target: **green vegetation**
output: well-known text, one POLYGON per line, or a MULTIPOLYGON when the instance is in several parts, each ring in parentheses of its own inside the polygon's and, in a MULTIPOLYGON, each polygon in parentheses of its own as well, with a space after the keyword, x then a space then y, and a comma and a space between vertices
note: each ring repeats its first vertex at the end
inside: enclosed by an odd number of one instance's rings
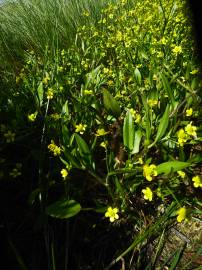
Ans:
MULTIPOLYGON (((200 247, 202 239, 200 234, 194 241, 194 250, 189 247, 190 240, 183 228, 196 228, 201 227, 201 199, 202 177, 201 165, 202 161, 201 148, 202 133, 201 86, 200 69, 195 50, 188 8, 185 1, 173 0, 163 1, 159 0, 82 1, 47 0, 35 1, 20 0, 13 3, 8 3, 0 8, 0 53, 1 61, 0 72, 2 93, 0 98, 1 128, 1 184, 6 185, 10 183, 15 184, 18 190, 23 189, 26 199, 26 211, 30 212, 38 230, 43 236, 41 251, 46 255, 44 269, 145 269, 198 269, 202 251, 200 247), (178 238, 179 245, 169 247, 168 240, 172 231, 178 238)), ((10 239, 10 245, 22 269, 29 268, 29 261, 24 263, 10 239)), ((35 269, 42 267, 39 262, 35 269)))

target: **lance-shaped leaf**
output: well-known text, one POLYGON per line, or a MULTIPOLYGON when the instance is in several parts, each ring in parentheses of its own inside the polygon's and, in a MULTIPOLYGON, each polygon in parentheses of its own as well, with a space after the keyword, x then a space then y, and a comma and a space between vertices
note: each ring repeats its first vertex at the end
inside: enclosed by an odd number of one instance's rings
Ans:
POLYGON ((166 107, 165 111, 161 119, 160 120, 159 126, 158 128, 156 137, 154 141, 149 147, 149 148, 151 147, 158 141, 163 137, 167 129, 169 122, 169 103, 166 107))
POLYGON ((173 91, 172 91, 168 80, 164 74, 161 74, 161 78, 163 85, 164 88, 171 102, 173 108, 174 110, 175 105, 175 101, 173 93, 173 91))
POLYGON ((132 151, 134 147, 134 143, 135 133, 134 124, 132 115, 130 111, 128 111, 126 115, 124 120, 123 131, 123 141, 124 145, 128 150, 132 151))
POLYGON ((138 68, 135 68, 134 74, 136 79, 139 84, 141 84, 141 74, 138 68))
POLYGON ((88 146, 87 144, 82 137, 77 134, 74 135, 79 149, 79 151, 82 157, 83 156, 90 155, 90 151, 88 146))
POLYGON ((68 105, 68 101, 66 101, 63 106, 62 109, 62 115, 66 115, 64 116, 69 117, 69 110, 68 105))
POLYGON ((121 110, 119 104, 109 92, 105 89, 103 89, 103 100, 104 106, 107 112, 117 118, 120 116, 121 112, 121 110))
POLYGON ((41 81, 37 89, 37 103, 39 107, 41 107, 43 103, 43 96, 44 92, 43 88, 43 84, 41 81))
POLYGON ((87 144, 82 137, 77 134, 75 134, 75 138, 78 146, 80 155, 82 159, 81 163, 82 162, 86 167, 86 165, 91 167, 93 166, 91 153, 89 148, 87 144))
POLYGON ((79 213, 81 209, 81 205, 77 202, 74 200, 72 200, 62 199, 50 205, 46 208, 46 214, 52 217, 63 219, 66 219, 71 217, 79 213))
POLYGON ((182 170, 187 167, 191 166, 191 163, 187 162, 175 161, 167 161, 169 162, 162 163, 157 166, 157 172, 158 174, 165 173, 163 174, 168 174, 172 172, 176 172, 177 171, 182 170))
POLYGON ((139 153, 139 149, 142 136, 142 134, 141 130, 138 130, 136 131, 135 132, 134 147, 132 151, 132 155, 133 154, 139 153))

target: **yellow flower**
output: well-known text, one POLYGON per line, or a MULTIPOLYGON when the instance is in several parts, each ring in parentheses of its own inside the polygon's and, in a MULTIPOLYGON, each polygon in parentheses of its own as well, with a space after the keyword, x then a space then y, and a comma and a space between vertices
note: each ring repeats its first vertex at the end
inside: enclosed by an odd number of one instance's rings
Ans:
POLYGON ((197 69, 195 69, 191 71, 190 74, 194 75, 198 73, 200 71, 197 69))
POLYGON ((103 136, 109 133, 110 132, 106 132, 103 128, 99 129, 98 129, 96 133, 96 136, 103 136))
POLYGON ((48 145, 48 148, 50 151, 51 152, 55 155, 54 156, 60 155, 61 153, 61 148, 56 145, 53 140, 51 140, 51 144, 48 145))
POLYGON ((152 176, 157 176, 156 165, 153 164, 149 165, 147 164, 143 166, 143 174, 148 181, 152 181, 153 177, 152 179, 152 176))
POLYGON ((148 102, 147 102, 150 107, 153 107, 157 105, 158 103, 158 101, 153 99, 149 99, 148 102))
POLYGON ((62 169, 61 172, 62 177, 63 177, 65 180, 68 174, 68 171, 66 169, 62 169))
POLYGON ((8 129, 7 133, 4 133, 4 137, 5 137, 7 143, 9 143, 14 142, 15 138, 15 133, 13 133, 9 130, 8 129))
POLYGON ((54 94, 53 93, 52 89, 50 88, 48 88, 47 95, 47 99, 50 99, 48 100, 53 99, 54 94))
POLYGON ((164 45, 165 45, 167 41, 165 37, 164 37, 159 41, 164 45))
POLYGON ((88 125, 82 124, 77 124, 79 125, 75 125, 75 129, 76 127, 75 132, 81 133, 79 134, 83 134, 87 126, 88 125))
POLYGON ((177 171, 178 175, 182 178, 185 178, 186 175, 185 172, 181 171, 177 171))
POLYGON ((197 136, 196 129, 198 128, 196 126, 192 126, 192 123, 190 123, 185 127, 185 131, 186 131, 188 135, 195 137, 197 136))
POLYGON ((176 55, 182 52, 182 47, 180 46, 176 46, 172 49, 173 53, 175 53, 176 55))
POLYGON ((36 112, 32 114, 28 114, 28 120, 32 122, 34 122, 35 121, 37 116, 37 112, 36 112))
POLYGON ((188 137, 184 130, 182 129, 180 129, 177 133, 178 138, 178 142, 180 146, 183 146, 186 142, 188 138, 188 137))
POLYGON ((107 149, 108 142, 106 141, 102 141, 104 142, 100 143, 100 146, 106 149, 107 149))
POLYGON ((145 188, 147 189, 143 189, 142 192, 144 195, 144 199, 147 200, 152 201, 153 197, 153 193, 151 189, 148 187, 145 188))
POLYGON ((93 93, 93 91, 91 90, 84 90, 84 95, 92 95, 93 93))
POLYGON ((8 174, 14 178, 16 178, 21 175, 21 172, 16 168, 15 168, 8 174))
POLYGON ((143 164, 143 159, 140 157, 138 160, 138 161, 142 166, 143 164))
POLYGON ((139 123, 141 120, 141 116, 138 112, 137 114, 137 111, 132 108, 131 107, 130 111, 132 115, 132 116, 135 120, 136 123, 139 123))
POLYGON ((191 116, 193 114, 193 110, 194 109, 190 108, 186 110, 186 116, 191 116))
POLYGON ((115 208, 109 207, 107 210, 106 214, 105 212, 105 217, 109 217, 110 221, 110 222, 114 222, 116 218, 117 220, 119 217, 119 215, 117 214, 119 210, 117 209, 119 208, 115 208))
POLYGON ((57 113, 54 113, 49 116, 56 121, 60 119, 61 116, 57 113))
POLYGON ((187 212, 185 207, 181 207, 177 212, 178 217, 177 215, 177 221, 180 223, 184 220, 186 219, 186 212, 187 212))
POLYGON ((200 176, 196 175, 198 176, 194 176, 192 179, 192 181, 195 183, 193 184, 195 188, 202 187, 202 182, 200 176))
POLYGON ((44 77, 42 81, 45 85, 49 83, 47 82, 51 79, 49 78, 51 77, 47 76, 45 77, 44 77))

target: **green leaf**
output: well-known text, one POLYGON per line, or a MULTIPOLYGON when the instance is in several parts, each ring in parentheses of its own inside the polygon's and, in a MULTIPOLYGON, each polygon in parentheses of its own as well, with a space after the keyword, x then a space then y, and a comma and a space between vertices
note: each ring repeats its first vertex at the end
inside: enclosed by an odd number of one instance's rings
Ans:
POLYGON ((117 118, 120 116, 121 112, 121 110, 119 104, 109 92, 105 89, 103 89, 103 100, 104 106, 107 112, 117 118))
POLYGON ((37 102, 39 107, 41 107, 43 103, 43 94, 44 92, 43 88, 43 84, 41 81, 37 89, 37 98, 38 98, 37 102))
POLYGON ((181 259, 184 251, 186 247, 186 244, 184 244, 183 247, 179 248, 176 252, 173 258, 172 259, 171 266, 170 264, 169 270, 175 270, 181 259))
POLYGON ((77 134, 75 134, 75 138, 78 146, 80 155, 81 157, 80 161, 85 167, 87 166, 93 168, 94 168, 94 163, 92 162, 92 158, 90 150, 87 144, 82 137, 77 134))
POLYGON ((139 84, 141 84, 141 74, 138 68, 135 68, 135 70, 134 74, 136 79, 139 84))
POLYGON ((133 154, 139 153, 139 149, 142 136, 142 134, 141 130, 138 130, 136 131, 135 132, 134 147, 132 151, 132 155, 133 154))
POLYGON ((35 202, 36 198, 39 194, 41 191, 41 189, 39 188, 35 188, 37 189, 33 190, 29 196, 28 201, 29 204, 33 204, 35 202))
POLYGON ((167 174, 171 173, 171 171, 174 172, 178 171, 190 166, 192 164, 188 162, 174 161, 168 161, 170 162, 161 163, 161 164, 157 166, 157 173, 160 174, 162 173, 167 174))
POLYGON ((69 218, 79 213, 81 209, 81 205, 77 202, 74 200, 72 200, 62 199, 50 205, 46 208, 46 214, 52 217, 63 219, 69 218))
POLYGON ((152 147, 155 143, 161 139, 165 133, 169 123, 169 103, 166 107, 165 111, 161 119, 160 120, 159 126, 158 128, 156 137, 154 141, 151 145, 148 146, 148 148, 152 147))
POLYGON ((124 120, 123 131, 123 142, 125 147, 131 151, 132 151, 134 147, 134 143, 135 133, 134 124, 132 115, 130 111, 128 111, 126 115, 124 120))
POLYGON ((73 135, 75 136, 76 141, 79 148, 79 151, 82 156, 90 155, 90 151, 88 146, 87 144, 82 137, 77 134, 73 135))
POLYGON ((66 101, 63 106, 62 109, 62 114, 66 116, 67 117, 69 117, 69 110, 68 105, 68 101, 66 101))
POLYGON ((168 79, 163 75, 165 74, 161 74, 161 78, 162 80, 163 86, 171 102, 173 109, 175 108, 175 101, 174 97, 173 92, 171 89, 168 79))

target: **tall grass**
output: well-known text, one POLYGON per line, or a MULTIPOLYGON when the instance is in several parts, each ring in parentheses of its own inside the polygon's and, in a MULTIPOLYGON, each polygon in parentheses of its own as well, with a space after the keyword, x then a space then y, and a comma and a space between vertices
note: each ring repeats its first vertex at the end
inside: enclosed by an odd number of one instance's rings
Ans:
POLYGON ((30 0, 32 1, 24 0, 20 0, 16 1, 6 1, 4 5, 0 9, 0 55, 1 63, 7 64, 11 62, 13 66, 13 60, 20 60, 25 50, 33 50, 39 54, 43 55, 46 45, 53 53, 59 47, 67 47, 74 41, 77 28, 85 24, 95 24, 101 13, 100 11, 104 3, 103 0, 98 1, 94 0, 79 1, 69 0, 30 0), (85 11, 87 16, 82 16, 85 11), (88 17, 87 11, 90 15, 88 17))

